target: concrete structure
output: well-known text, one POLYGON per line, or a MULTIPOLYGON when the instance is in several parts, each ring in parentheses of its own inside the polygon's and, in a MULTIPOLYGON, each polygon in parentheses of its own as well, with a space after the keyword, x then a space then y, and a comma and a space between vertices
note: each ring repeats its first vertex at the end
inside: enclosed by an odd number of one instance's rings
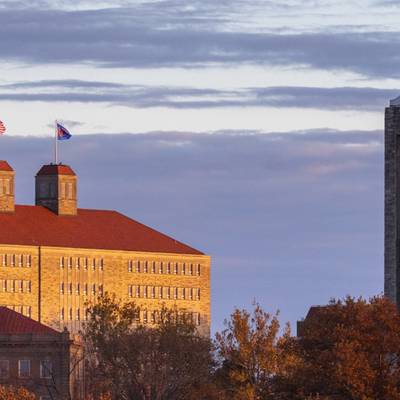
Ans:
POLYGON ((390 106, 386 108, 385 113, 385 204, 384 239, 385 243, 384 250, 384 289, 385 295, 400 307, 400 297, 399 293, 400 285, 400 259, 399 254, 400 244, 399 240, 400 228, 400 98, 390 101, 390 106))
POLYGON ((157 313, 163 306, 181 309, 190 314, 203 334, 208 334, 210 326, 210 257, 192 248, 123 215, 114 211, 79 209, 77 205, 77 177, 72 169, 65 165, 44 165, 36 175, 36 206, 15 206, 14 191, 14 172, 8 163, 0 160, 0 246, 0 303, 59 331, 65 327, 72 332, 78 332, 87 316, 87 304, 93 302, 105 292, 114 293, 124 301, 135 301, 141 308, 140 323, 152 324, 157 320, 157 313))
POLYGON ((30 391, 36 394, 38 400, 63 400, 68 399, 79 400, 84 398, 84 377, 82 356, 84 347, 70 338, 70 334, 66 331, 60 333, 50 328, 5 307, 0 307, 0 384, 26 387, 30 391))

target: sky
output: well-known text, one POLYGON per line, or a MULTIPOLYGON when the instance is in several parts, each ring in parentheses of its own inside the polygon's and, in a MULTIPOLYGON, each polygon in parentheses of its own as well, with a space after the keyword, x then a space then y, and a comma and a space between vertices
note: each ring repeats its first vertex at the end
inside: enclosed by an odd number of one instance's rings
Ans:
POLYGON ((218 330, 235 307, 249 308, 255 300, 271 313, 279 308, 282 320, 294 324, 305 315, 310 306, 348 295, 369 297, 383 292, 383 113, 390 100, 400 95, 399 40, 400 3, 394 0, 118 0, 107 1, 49 0, 0 0, 0 118, 8 128, 5 136, 0 138, 0 159, 7 159, 17 172, 17 203, 33 203, 33 176, 42 163, 52 162, 52 141, 54 120, 60 120, 71 132, 74 138, 61 144, 61 161, 71 165, 79 175, 79 203, 81 207, 115 209, 212 255, 212 330, 218 330))

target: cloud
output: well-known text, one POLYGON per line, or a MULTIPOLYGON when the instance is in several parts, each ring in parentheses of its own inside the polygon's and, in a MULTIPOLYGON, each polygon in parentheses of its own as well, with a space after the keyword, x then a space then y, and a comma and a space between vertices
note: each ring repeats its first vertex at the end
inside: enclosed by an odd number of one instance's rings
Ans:
MULTIPOLYGON (((58 63, 85 63, 102 67, 151 68, 166 67, 204 67, 212 65, 234 65, 243 64, 293 66, 331 70, 345 70, 376 77, 399 77, 399 71, 392 66, 398 64, 398 32, 351 32, 326 29, 322 32, 290 33, 275 30, 270 32, 240 28, 232 29, 241 17, 234 11, 231 15, 227 10, 227 3, 217 6, 215 2, 206 2, 202 8, 199 2, 187 3, 166 1, 168 2, 142 3, 121 7, 89 10, 31 9, 0 9, 1 59, 37 64, 58 63)), ((236 2, 236 7, 244 3, 236 2)), ((231 7, 237 11, 241 8, 231 7)))
MULTIPOLYGON (((60 146, 62 159, 73 166, 79 177, 79 202, 81 207, 116 209, 211 254, 213 267, 212 288, 214 329, 220 327, 222 319, 230 313, 234 305, 247 306, 256 297, 267 310, 281 309, 283 319, 294 321, 304 316, 309 305, 327 302, 331 296, 376 294, 382 290, 383 205, 383 132, 340 132, 332 130, 310 131, 263 134, 259 132, 225 132, 209 134, 162 132, 143 135, 118 134, 77 136, 60 146)), ((51 161, 52 139, 36 138, 2 137, 1 150, 16 170, 18 203, 33 203, 34 175, 42 163, 51 161)))
POLYGON ((310 108, 328 110, 349 110, 378 111, 382 110, 389 100, 398 96, 400 90, 388 89, 345 87, 326 88, 316 87, 303 87, 299 86, 285 87, 246 88, 231 90, 204 89, 185 87, 164 87, 128 85, 107 82, 72 80, 46 80, 44 81, 20 82, 0 86, 0 100, 7 101, 81 102, 86 103, 105 103, 140 108, 163 107, 179 109, 190 109, 232 107, 281 107, 310 108))

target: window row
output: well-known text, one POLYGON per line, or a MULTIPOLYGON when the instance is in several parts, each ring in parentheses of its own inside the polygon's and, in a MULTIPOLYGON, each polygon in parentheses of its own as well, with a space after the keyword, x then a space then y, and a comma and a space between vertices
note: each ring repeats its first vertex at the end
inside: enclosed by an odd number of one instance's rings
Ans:
POLYGON ((92 269, 94 272, 98 267, 98 270, 103 271, 104 267, 104 261, 102 258, 98 259, 94 258, 90 259, 87 257, 60 257, 59 264, 61 268, 67 267, 71 269, 74 267, 77 269, 83 268, 85 270, 92 269))
POLYGON ((145 273, 171 274, 178 275, 201 276, 201 264, 186 263, 168 262, 144 261, 138 260, 134 261, 129 259, 128 264, 128 272, 145 273))
POLYGON ((19 293, 31 293, 32 288, 31 285, 31 281, 27 280, 10 280, 0 279, 0 292, 19 293))
MULTIPOLYGON (((18 362, 18 378, 30 378, 32 374, 31 369, 31 365, 32 361, 29 359, 19 359, 18 362)), ((40 378, 52 378, 52 362, 48 358, 44 360, 40 360, 40 378)), ((6 359, 0 359, 0 379, 6 379, 10 378, 10 360, 6 359)))
POLYGON ((3 268, 8 266, 13 267, 31 267, 32 263, 32 256, 30 255, 18 254, 3 254, 1 256, 2 264, 3 268))
MULTIPOLYGON (((139 311, 136 315, 136 322, 146 324, 158 324, 162 315, 159 311, 152 311, 145 310, 139 311)), ((200 313, 196 312, 175 312, 173 318, 178 320, 190 322, 198 326, 201 324, 201 317, 200 313)))
POLYGON ((142 298, 149 298, 153 299, 157 298, 162 299, 172 299, 176 300, 180 299, 185 300, 200 300, 200 288, 186 288, 155 286, 129 285, 128 289, 128 293, 129 297, 142 298))
POLYGON ((60 293, 63 294, 67 294, 71 295, 75 293, 77 295, 86 295, 90 294, 94 295, 98 294, 99 295, 103 295, 104 289, 103 290, 103 285, 89 284, 82 284, 78 283, 74 285, 72 283, 66 284, 63 282, 61 283, 60 284, 60 293))
POLYGON ((31 306, 17 305, 2 305, 12 310, 17 312, 30 318, 32 314, 31 311, 31 306))
MULTIPOLYGON (((75 312, 71 307, 67 309, 62 308, 60 314, 60 318, 62 322, 67 320, 72 321, 88 321, 90 314, 87 308, 80 309, 80 308, 75 309, 75 312)), ((159 311, 155 311, 141 310, 136 313, 136 323, 143 323, 145 324, 149 323, 154 324, 160 321, 161 314, 159 311)), ((181 319, 186 321, 190 321, 196 325, 201 325, 201 318, 200 313, 196 312, 176 312, 175 318, 181 319)))
POLYGON ((82 310, 79 308, 75 309, 75 313, 72 308, 67 308, 66 310, 63 306, 63 308, 61 308, 60 317, 61 321, 70 320, 68 321, 76 320, 74 321, 79 321, 83 320, 86 321, 89 317, 89 313, 88 309, 84 308, 82 310))

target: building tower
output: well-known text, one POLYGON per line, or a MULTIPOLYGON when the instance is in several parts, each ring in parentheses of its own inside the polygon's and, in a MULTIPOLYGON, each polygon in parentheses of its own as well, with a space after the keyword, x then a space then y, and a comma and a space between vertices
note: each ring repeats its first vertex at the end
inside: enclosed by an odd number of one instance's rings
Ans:
POLYGON ((14 187, 14 171, 9 164, 5 161, 0 161, 0 212, 11 213, 15 212, 14 187))
POLYGON ((77 178, 74 172, 69 166, 60 164, 51 164, 49 165, 44 165, 39 171, 36 176, 36 205, 43 206, 49 209, 58 215, 68 215, 72 216, 77 214, 77 178))
POLYGON ((384 291, 386 296, 400 307, 400 213, 400 96, 390 102, 390 106, 385 109, 385 198, 384 237, 384 291))

